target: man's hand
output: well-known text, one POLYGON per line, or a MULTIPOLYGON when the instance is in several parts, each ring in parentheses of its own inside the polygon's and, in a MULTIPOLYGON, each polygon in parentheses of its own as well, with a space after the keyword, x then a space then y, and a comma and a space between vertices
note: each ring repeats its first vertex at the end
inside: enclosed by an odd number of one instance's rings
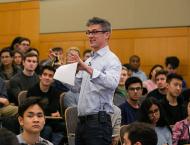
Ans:
POLYGON ((73 53, 72 52, 69 56, 70 62, 75 63, 73 62, 78 62, 77 72, 78 71, 80 70, 85 71, 91 75, 92 75, 93 71, 93 68, 89 66, 84 62, 82 60, 79 56, 73 53))
POLYGON ((5 106, 9 105, 9 103, 8 99, 5 98, 1 98, 0 96, 0 103, 4 105, 5 106))
POLYGON ((51 116, 54 117, 60 117, 60 113, 58 111, 54 113, 51 113, 51 116))

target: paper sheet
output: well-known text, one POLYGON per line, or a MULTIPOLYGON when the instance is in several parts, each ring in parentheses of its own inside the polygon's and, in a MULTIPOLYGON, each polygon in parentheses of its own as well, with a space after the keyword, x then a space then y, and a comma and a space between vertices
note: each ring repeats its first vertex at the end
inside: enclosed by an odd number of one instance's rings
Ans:
POLYGON ((54 79, 58 80, 63 83, 67 83, 74 86, 75 76, 77 68, 77 64, 79 63, 73 63, 69 64, 63 65, 56 69, 56 71, 54 75, 54 79))

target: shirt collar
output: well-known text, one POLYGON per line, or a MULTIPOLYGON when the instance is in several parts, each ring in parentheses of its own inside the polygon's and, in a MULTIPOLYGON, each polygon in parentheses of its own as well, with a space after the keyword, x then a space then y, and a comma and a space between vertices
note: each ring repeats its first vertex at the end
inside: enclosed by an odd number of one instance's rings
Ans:
POLYGON ((106 46, 100 49, 96 52, 93 52, 92 55, 94 56, 98 55, 102 56, 109 50, 109 46, 107 44, 106 46))

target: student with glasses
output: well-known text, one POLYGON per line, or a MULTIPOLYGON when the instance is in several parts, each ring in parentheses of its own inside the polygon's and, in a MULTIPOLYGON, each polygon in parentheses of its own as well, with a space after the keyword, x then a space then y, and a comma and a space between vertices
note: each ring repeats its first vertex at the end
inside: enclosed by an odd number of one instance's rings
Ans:
POLYGON ((127 79, 125 83, 125 87, 127 91, 128 97, 127 95, 127 100, 125 102, 119 106, 121 110, 121 114, 122 118, 121 123, 122 125, 126 125, 133 122, 137 120, 137 114, 140 106, 139 103, 140 97, 142 97, 142 90, 143 92, 142 85, 142 81, 137 77, 131 77, 127 79))
POLYGON ((24 54, 29 50, 31 42, 30 39, 23 37, 21 38, 20 38, 17 44, 16 49, 17 50, 23 53, 24 54))
POLYGON ((151 97, 146 99, 142 102, 139 113, 139 119, 137 119, 141 122, 149 123, 153 125, 155 127, 155 131, 156 131, 158 137, 158 141, 157 145, 172 145, 172 138, 171 129, 170 129, 168 121, 167 122, 166 117, 161 105, 160 104, 155 98, 151 97))

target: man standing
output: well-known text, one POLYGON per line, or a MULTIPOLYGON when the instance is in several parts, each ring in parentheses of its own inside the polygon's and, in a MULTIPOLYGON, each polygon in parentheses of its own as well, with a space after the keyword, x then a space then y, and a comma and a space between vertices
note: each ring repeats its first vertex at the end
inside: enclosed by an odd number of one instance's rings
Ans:
POLYGON ((76 139, 75 141, 76 145, 110 145, 112 141, 112 131, 111 118, 110 116, 113 112, 113 98, 115 90, 118 85, 120 77, 121 71, 121 64, 119 60, 115 54, 111 52, 108 45, 108 41, 110 37, 111 33, 111 24, 107 20, 95 17, 94 17, 88 21, 87 24, 88 29, 86 33, 89 39, 90 47, 93 48, 93 56, 85 62, 82 61, 78 55, 72 54, 71 55, 73 62, 78 62, 78 69, 80 70, 76 76, 76 87, 81 85, 78 106, 78 112, 79 120, 76 132, 76 139))

